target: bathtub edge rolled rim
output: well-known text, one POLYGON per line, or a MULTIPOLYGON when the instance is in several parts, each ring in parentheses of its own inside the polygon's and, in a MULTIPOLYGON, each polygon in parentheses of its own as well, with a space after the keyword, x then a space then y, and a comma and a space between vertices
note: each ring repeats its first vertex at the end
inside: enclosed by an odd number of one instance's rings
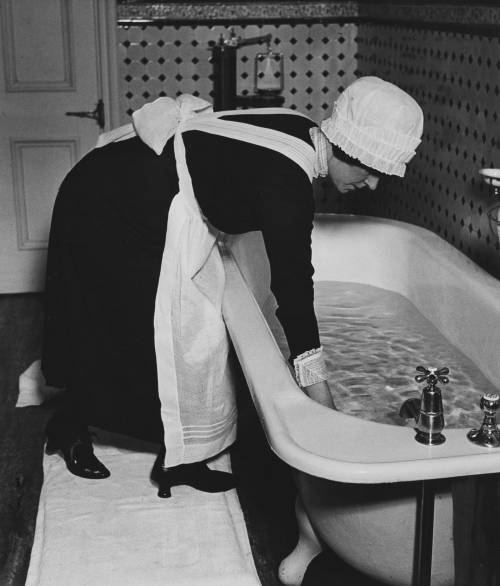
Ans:
MULTIPOLYGON (((415 432, 412 428, 394 426, 361 420, 346 414, 327 409, 308 398, 296 384, 280 352, 256 301, 247 284, 235 257, 229 253, 223 255, 227 282, 224 304, 224 315, 228 329, 245 375, 271 449, 289 465, 310 475, 340 482, 357 483, 388 483, 491 473, 500 471, 500 451, 475 446, 466 439, 466 429, 445 429, 446 442, 440 446, 426 447, 414 441, 415 432)), ((365 226, 377 225, 382 219, 351 216, 345 216, 347 222, 360 222, 365 226)), ((405 223, 382 220, 401 228, 405 223)), ((426 230, 411 226, 412 233, 426 230)), ((328 221, 323 213, 318 221, 328 221)), ((343 218, 335 216, 334 221, 342 222, 343 218)))

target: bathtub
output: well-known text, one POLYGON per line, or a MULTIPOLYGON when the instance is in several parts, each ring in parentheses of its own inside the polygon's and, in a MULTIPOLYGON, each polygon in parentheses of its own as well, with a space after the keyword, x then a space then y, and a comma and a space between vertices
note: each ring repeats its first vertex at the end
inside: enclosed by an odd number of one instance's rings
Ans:
MULTIPOLYGON (((227 283, 223 307, 226 323, 271 450, 297 471, 299 540, 298 546, 280 566, 280 578, 284 584, 300 584, 308 563, 326 543, 351 565, 381 581, 400 586, 411 584, 415 535, 415 480, 444 479, 436 496, 433 560, 433 586, 452 586, 453 580, 452 512, 448 481, 451 477, 500 472, 500 451, 479 447, 467 441, 465 429, 445 429, 446 442, 440 446, 428 447, 415 442, 413 428, 376 423, 327 409, 309 399, 296 384, 269 326, 274 308, 269 290, 269 269, 259 233, 227 238, 220 246, 226 270, 227 283)), ((357 216, 321 214, 316 219, 313 234, 313 261, 316 280, 334 280, 368 284, 402 294, 456 346, 473 361, 493 384, 500 383, 500 364, 497 353, 500 346, 500 283, 445 241, 430 231, 401 222, 357 216)))

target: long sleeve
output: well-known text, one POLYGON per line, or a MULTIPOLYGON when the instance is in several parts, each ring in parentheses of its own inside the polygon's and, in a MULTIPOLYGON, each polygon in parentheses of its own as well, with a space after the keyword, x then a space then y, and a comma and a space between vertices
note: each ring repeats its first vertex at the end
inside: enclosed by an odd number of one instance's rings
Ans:
MULTIPOLYGON (((313 289, 311 255, 311 236, 314 208, 311 182, 301 168, 281 153, 249 143, 190 130, 184 134, 188 164, 197 200, 204 214, 213 226, 227 233, 234 234, 257 230, 262 232, 271 268, 271 288, 278 304, 277 316, 284 329, 292 359, 304 352, 320 347, 319 336, 313 304, 313 289)), ((309 130, 313 123, 305 118, 292 115, 250 115, 246 118, 235 115, 235 119, 285 132, 309 142, 309 130)))
POLYGON ((311 184, 305 175, 292 167, 289 173, 280 173, 270 177, 265 186, 259 190, 260 223, 271 270, 271 289, 276 299, 278 306, 276 314, 285 332, 292 359, 306 351, 319 347, 320 343, 316 318, 314 310, 313 268, 311 262, 311 238, 314 210, 311 184))

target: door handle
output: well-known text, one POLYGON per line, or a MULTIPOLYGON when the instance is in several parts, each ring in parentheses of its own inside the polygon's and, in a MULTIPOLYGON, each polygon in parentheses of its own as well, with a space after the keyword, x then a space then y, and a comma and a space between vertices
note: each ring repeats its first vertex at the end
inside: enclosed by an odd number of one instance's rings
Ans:
POLYGON ((102 99, 99 99, 94 110, 90 111, 65 112, 66 116, 71 116, 83 118, 89 118, 95 120, 98 125, 100 129, 104 129, 105 124, 104 103, 102 99))

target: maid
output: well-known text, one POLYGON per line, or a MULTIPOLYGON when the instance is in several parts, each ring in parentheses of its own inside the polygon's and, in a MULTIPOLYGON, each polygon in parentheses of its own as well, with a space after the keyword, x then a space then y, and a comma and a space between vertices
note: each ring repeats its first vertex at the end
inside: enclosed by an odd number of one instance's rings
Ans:
POLYGON ((205 491, 224 491, 236 485, 232 474, 211 470, 205 462, 233 444, 236 432, 236 410, 232 376, 228 360, 229 345, 221 309, 225 275, 218 247, 224 235, 261 230, 271 270, 271 289, 277 301, 277 316, 285 332, 296 381, 309 397, 329 407, 335 407, 323 358, 313 303, 311 237, 314 209, 312 183, 315 177, 328 175, 339 192, 376 188, 381 174, 404 176, 406 164, 414 155, 423 130, 423 114, 415 100, 397 86, 375 77, 362 77, 350 85, 335 102, 332 115, 318 126, 304 115, 282 108, 213 112, 209 103, 186 94, 175 100, 163 97, 133 113, 133 123, 102 135, 96 149, 85 156, 64 179, 54 205, 48 254, 45 325, 42 369, 48 385, 66 388, 64 405, 47 427, 47 453, 61 452, 70 473, 86 478, 107 478, 111 472, 95 457, 88 425, 161 444, 161 449, 152 472, 160 497, 170 497, 170 486, 184 483, 205 491))

